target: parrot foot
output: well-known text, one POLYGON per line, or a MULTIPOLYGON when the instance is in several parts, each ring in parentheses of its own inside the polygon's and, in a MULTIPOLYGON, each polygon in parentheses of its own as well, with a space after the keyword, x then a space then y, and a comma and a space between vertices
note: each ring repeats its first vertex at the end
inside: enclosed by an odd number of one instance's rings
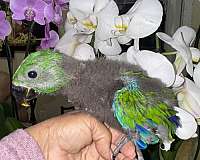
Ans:
POLYGON ((120 152, 120 150, 129 140, 129 138, 125 135, 121 137, 118 144, 117 144, 115 149, 114 150, 112 156, 112 160, 115 160, 117 156, 120 152))
POLYGON ((137 137, 137 134, 130 134, 130 131, 128 135, 126 135, 122 136, 119 141, 119 143, 117 143, 116 147, 113 152, 112 156, 112 160, 115 160, 117 156, 120 152, 120 151, 124 145, 128 143, 130 140, 134 145, 135 143, 136 150, 136 154, 137 154, 136 158, 133 159, 136 160, 144 160, 143 155, 141 151, 135 142, 135 138, 137 137))

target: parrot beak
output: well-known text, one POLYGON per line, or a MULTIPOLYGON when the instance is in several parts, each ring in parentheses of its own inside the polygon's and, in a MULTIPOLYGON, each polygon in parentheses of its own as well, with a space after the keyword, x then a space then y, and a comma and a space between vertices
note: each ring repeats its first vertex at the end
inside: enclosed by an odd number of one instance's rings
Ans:
POLYGON ((30 100, 31 100, 37 97, 38 96, 38 92, 37 94, 33 89, 20 86, 18 86, 12 85, 12 93, 13 95, 16 99, 17 103, 18 103, 22 106, 26 108, 27 108, 30 106, 30 102, 29 104, 30 100))

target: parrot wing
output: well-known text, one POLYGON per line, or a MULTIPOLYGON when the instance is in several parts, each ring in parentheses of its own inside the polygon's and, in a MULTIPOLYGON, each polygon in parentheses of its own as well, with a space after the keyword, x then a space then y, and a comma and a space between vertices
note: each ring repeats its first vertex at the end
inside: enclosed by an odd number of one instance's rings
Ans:
POLYGON ((165 103, 156 98, 156 93, 152 92, 144 92, 133 82, 130 86, 130 84, 117 91, 114 96, 112 107, 114 111, 115 116, 122 127, 126 130, 131 130, 129 131, 134 132, 138 135, 136 141, 136 142, 140 149, 146 149, 148 144, 155 144, 159 142, 159 138, 158 134, 163 134, 158 132, 159 126, 163 126, 167 129, 168 133, 165 133, 165 138, 169 139, 173 139, 171 134, 175 131, 178 118, 176 118, 176 111, 174 111, 172 107, 170 107, 165 103))

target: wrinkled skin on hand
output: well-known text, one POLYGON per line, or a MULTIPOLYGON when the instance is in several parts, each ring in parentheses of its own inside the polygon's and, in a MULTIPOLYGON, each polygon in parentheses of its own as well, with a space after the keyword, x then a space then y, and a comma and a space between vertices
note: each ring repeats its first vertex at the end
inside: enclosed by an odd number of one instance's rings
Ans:
MULTIPOLYGON (((26 130, 38 143, 43 153, 46 160, 51 160, 56 158, 56 160, 101 160, 106 159, 111 160, 112 151, 116 146, 118 140, 123 136, 122 133, 103 124, 93 117, 87 114, 83 113, 74 113, 72 114, 68 114, 56 117, 50 119, 28 128, 26 130)), ((117 160, 127 160, 135 158, 135 148, 131 142, 129 142, 122 148, 121 153, 117 156, 117 160)))

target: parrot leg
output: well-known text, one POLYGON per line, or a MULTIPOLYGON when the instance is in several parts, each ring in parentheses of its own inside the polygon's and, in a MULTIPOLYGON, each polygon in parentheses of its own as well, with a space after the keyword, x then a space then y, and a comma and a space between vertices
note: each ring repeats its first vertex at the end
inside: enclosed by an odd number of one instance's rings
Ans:
POLYGON ((136 156, 137 154, 136 160, 144 160, 143 155, 141 151, 136 142, 136 140, 138 137, 138 133, 131 133, 129 130, 128 132, 128 136, 130 140, 134 145, 135 143, 136 151, 136 156))
POLYGON ((135 140, 134 139, 130 140, 135 144, 136 150, 136 156, 137 154, 136 160, 144 160, 143 155, 141 151, 135 142, 135 140))
POLYGON ((112 156, 112 160, 116 160, 115 159, 120 152, 120 150, 129 140, 129 138, 125 135, 126 136, 122 136, 119 142, 116 146, 116 147, 113 152, 112 156))
POLYGON ((141 151, 138 147, 135 140, 137 136, 137 132, 136 134, 128 133, 128 135, 124 135, 123 138, 122 136, 119 142, 116 146, 116 147, 113 152, 112 159, 113 160, 115 160, 117 156, 120 152, 120 149, 127 143, 129 142, 127 141, 131 141, 134 145, 135 143, 137 158, 136 156, 135 160, 144 160, 143 156, 141 151))

